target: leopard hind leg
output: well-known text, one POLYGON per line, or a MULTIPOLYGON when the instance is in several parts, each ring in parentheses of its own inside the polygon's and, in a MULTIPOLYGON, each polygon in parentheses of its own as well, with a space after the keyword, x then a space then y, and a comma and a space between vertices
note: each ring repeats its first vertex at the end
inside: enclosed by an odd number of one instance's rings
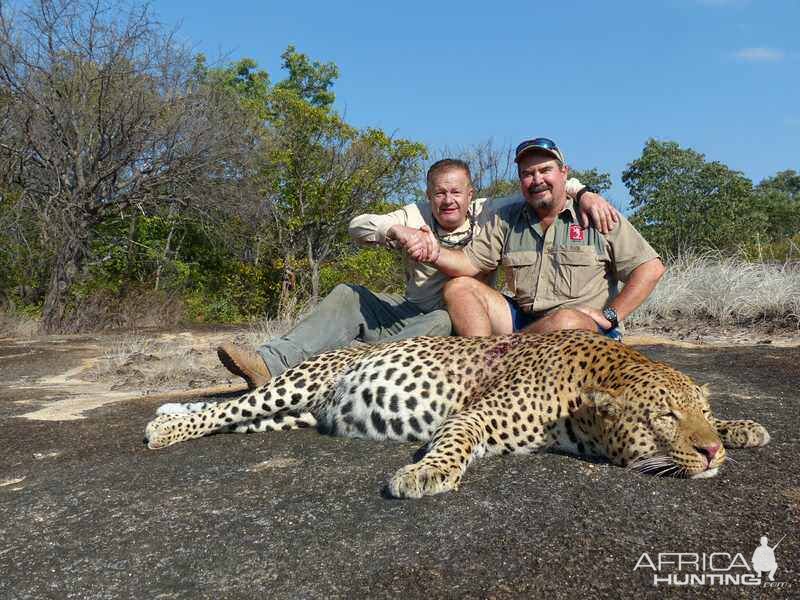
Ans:
POLYGON ((310 412, 292 413, 286 412, 282 412, 270 417, 258 417, 250 421, 246 421, 236 424, 229 425, 221 429, 220 432, 231 433, 253 433, 271 431, 284 431, 317 426, 317 418, 310 412))
POLYGON ((236 431, 261 431, 274 429, 278 421, 275 417, 281 413, 290 413, 290 426, 309 426, 316 423, 314 412, 320 397, 324 395, 330 383, 338 374, 329 370, 313 380, 309 374, 309 363, 313 363, 313 359, 301 365, 304 369, 296 367, 273 379, 260 388, 249 392, 234 400, 212 403, 197 412, 187 412, 183 414, 161 414, 147 424, 145 438, 148 448, 159 449, 183 441, 226 429, 236 431))
POLYGON ((158 416, 147 425, 145 435, 146 444, 152 449, 159 449, 186 440, 200 437, 227 427, 239 426, 259 432, 262 426, 268 428, 275 420, 255 424, 255 418, 268 419, 283 412, 292 414, 297 426, 311 424, 312 420, 305 413, 315 415, 321 401, 346 371, 355 363, 371 351, 370 347, 362 348, 345 348, 317 355, 273 378, 260 388, 253 390, 234 400, 217 403, 196 413, 158 416))
MULTIPOLYGON (((220 429, 219 433, 251 433, 271 431, 284 431, 317 426, 317 418, 310 412, 293 413, 287 412, 281 412, 271 417, 258 417, 252 420, 226 426, 220 429)), ((160 406, 156 411, 156 415, 173 415, 197 413, 216 405, 219 401, 203 401, 190 403, 167 403, 160 406)))
POLYGON ((216 405, 219 401, 200 401, 202 402, 182 403, 166 403, 159 406, 156 410, 156 416, 165 415, 177 415, 182 414, 197 413, 216 405))

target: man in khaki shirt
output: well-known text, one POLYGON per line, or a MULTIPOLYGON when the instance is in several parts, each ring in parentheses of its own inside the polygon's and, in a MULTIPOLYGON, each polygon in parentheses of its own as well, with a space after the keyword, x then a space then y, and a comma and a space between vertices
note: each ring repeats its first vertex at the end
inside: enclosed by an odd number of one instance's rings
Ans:
MULTIPOLYGON (((367 342, 386 341, 422 335, 450 335, 452 326, 441 295, 449 277, 430 265, 419 262, 405 255, 406 295, 374 293, 362 286, 340 284, 287 334, 267 341, 255 351, 230 343, 218 347, 219 359, 231 372, 244 378, 251 387, 262 385, 270 378, 320 352, 347 345, 355 340, 367 342)), ((383 245, 396 249, 428 244, 429 237, 442 247, 458 248, 467 245, 493 218, 496 209, 514 201, 475 199, 468 165, 461 160, 445 159, 432 165, 427 176, 428 203, 410 204, 385 215, 368 214, 355 217, 350 224, 349 233, 356 242, 367 245, 383 245)), ((586 210, 582 217, 588 222, 588 214, 603 229, 612 228, 620 216, 596 193, 583 193, 582 202, 586 210)), ((578 180, 564 181, 565 191, 575 194, 584 189, 578 180)), ((482 275, 482 281, 492 284, 494 268, 482 275)))
POLYGON ((568 169, 561 151, 551 139, 538 138, 524 142, 517 147, 516 156, 523 200, 500 207, 468 247, 461 250, 443 249, 429 232, 427 239, 405 246, 409 255, 434 266, 447 276, 454 277, 446 286, 444 296, 456 333, 460 335, 485 335, 523 331, 542 333, 563 329, 583 329, 600 331, 615 339, 621 339, 619 323, 647 298, 665 271, 661 259, 624 217, 613 231, 604 234, 592 227, 583 227, 566 192, 568 169), (495 270, 501 264, 505 266, 511 298, 480 282, 474 276, 495 270), (618 289, 618 282, 626 283, 622 291, 618 289))
MULTIPOLYGON (((471 199, 464 203, 469 209, 463 215, 461 210, 452 210, 451 223, 447 223, 448 217, 436 208, 443 203, 435 195, 447 195, 446 188, 450 188, 450 195, 460 195, 467 184, 469 191, 465 193, 471 197, 472 188, 463 177, 466 172, 451 168, 448 173, 436 177, 433 199, 426 203, 409 204, 387 214, 364 214, 353 218, 349 225, 349 233, 352 239, 361 245, 370 246, 380 245, 391 249, 402 249, 403 243, 410 243, 408 238, 425 239, 419 229, 423 227, 433 228, 444 247, 456 248, 467 247, 469 243, 491 220, 497 210, 506 205, 515 204, 518 198, 483 198, 471 199), (437 211, 435 219, 432 211, 437 211), (452 230, 447 229, 449 225, 453 226, 452 230)), ((443 289, 450 278, 429 264, 412 260, 406 254, 404 263, 405 283, 404 299, 411 302, 426 312, 444 308, 443 289)), ((566 181, 567 194, 573 197, 584 188, 578 179, 572 178, 566 181)), ((487 273, 482 273, 476 276, 486 283, 493 286, 496 280, 494 268, 487 273)), ((588 193, 582 196, 586 199, 587 212, 592 205, 599 204, 600 196, 588 193)), ((617 216, 609 209, 595 213, 598 220, 617 216)), ((460 206, 461 200, 450 200, 449 205, 460 206)), ((613 228, 614 224, 610 222, 606 227, 613 228)))

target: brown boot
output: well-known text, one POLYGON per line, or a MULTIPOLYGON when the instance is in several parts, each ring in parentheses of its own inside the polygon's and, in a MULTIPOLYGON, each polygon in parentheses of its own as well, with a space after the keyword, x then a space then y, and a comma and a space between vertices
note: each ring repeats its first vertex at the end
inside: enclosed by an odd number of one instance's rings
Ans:
POLYGON ((249 388, 253 389, 266 383, 271 379, 271 375, 264 361, 260 355, 239 345, 231 343, 225 343, 217 348, 217 353, 220 360, 225 367, 232 373, 243 378, 247 383, 249 388))

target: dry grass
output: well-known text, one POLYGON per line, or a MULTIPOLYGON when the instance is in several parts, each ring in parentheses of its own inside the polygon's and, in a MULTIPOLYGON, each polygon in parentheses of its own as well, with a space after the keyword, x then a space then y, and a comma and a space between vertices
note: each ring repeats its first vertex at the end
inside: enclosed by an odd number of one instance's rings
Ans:
POLYGON ((0 312, 0 336, 14 338, 30 338, 36 336, 39 332, 39 321, 22 314, 10 312, 0 312))
POLYGON ((114 382, 112 389, 136 389, 149 391, 187 387, 198 387, 224 382, 227 378, 212 348, 195 348, 179 338, 157 340, 141 336, 133 335, 120 338, 112 343, 104 354, 83 376, 88 380, 114 382))
POLYGON ((751 263, 737 257, 722 257, 711 254, 683 256, 668 262, 668 271, 653 293, 637 311, 626 320, 627 325, 634 327, 651 325, 655 320, 673 318, 677 316, 702 319, 725 325, 745 324, 769 321, 800 327, 800 266, 796 263, 751 263))
POLYGON ((254 349, 260 346, 270 339, 284 335, 304 316, 314 307, 310 305, 301 303, 295 298, 291 298, 279 309, 277 318, 265 318, 251 322, 249 329, 238 341, 247 346, 254 349))

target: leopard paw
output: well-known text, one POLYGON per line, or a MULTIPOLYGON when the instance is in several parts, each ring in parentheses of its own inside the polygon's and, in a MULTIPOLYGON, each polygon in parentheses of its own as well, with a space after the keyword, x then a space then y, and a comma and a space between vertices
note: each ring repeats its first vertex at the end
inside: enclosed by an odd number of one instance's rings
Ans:
POLYGON ((397 498, 420 498, 426 495, 432 495, 457 489, 462 474, 457 469, 449 470, 427 464, 416 463, 400 468, 389 481, 388 490, 390 495, 397 498))
POLYGON ((754 421, 750 420, 727 421, 721 420, 717 420, 716 424, 718 432, 725 446, 731 448, 748 448, 765 446, 770 440, 770 436, 766 428, 754 421))
POLYGON ((145 435, 145 442, 150 449, 160 449, 190 438, 184 422, 180 415, 161 415, 149 422, 146 428, 145 435))
POLYGON ((767 445, 771 438, 769 433, 766 428, 759 424, 754 422, 749 431, 748 432, 749 442, 751 447, 761 447, 767 445))

